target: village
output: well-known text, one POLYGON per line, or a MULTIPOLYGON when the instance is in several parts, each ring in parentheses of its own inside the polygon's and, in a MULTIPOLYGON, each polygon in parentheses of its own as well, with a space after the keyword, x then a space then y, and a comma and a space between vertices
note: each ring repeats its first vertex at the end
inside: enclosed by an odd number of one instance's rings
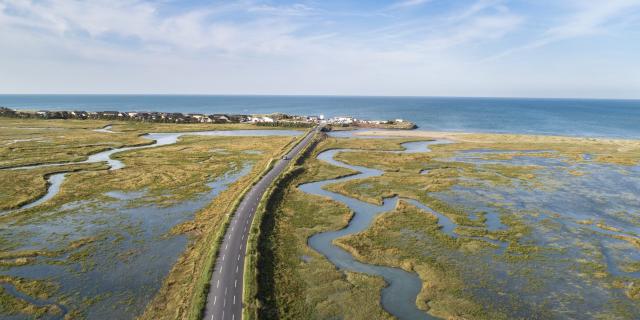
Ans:
POLYGON ((77 119, 81 120, 90 119, 169 123, 251 123, 263 126, 304 127, 312 127, 319 124, 341 127, 393 128, 402 129, 412 129, 417 127, 413 123, 402 119, 386 120, 368 120, 360 119, 350 116, 338 116, 327 118, 323 115, 290 115, 282 113, 277 113, 265 115, 221 114, 180 113, 170 112, 139 112, 133 111, 129 112, 109 111, 51 111, 47 110, 31 111, 20 111, 0 106, 0 116, 4 117, 19 118, 64 119, 77 119))

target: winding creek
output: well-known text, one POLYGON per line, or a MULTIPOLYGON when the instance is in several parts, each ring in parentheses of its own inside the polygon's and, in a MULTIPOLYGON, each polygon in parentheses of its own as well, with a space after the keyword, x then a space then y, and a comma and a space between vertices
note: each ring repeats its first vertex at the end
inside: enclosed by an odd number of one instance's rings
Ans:
MULTIPOLYGON (((398 197, 389 198, 384 200, 381 206, 368 203, 323 189, 326 185, 382 175, 384 171, 358 166, 352 166, 334 159, 335 155, 341 152, 353 152, 362 150, 344 149, 332 149, 320 153, 316 158, 330 164, 360 172, 350 176, 299 185, 299 189, 306 193, 330 198, 346 205, 355 213, 346 228, 339 230, 320 233, 309 238, 308 243, 315 250, 322 254, 338 268, 342 270, 363 273, 382 277, 388 285, 382 290, 381 302, 384 309, 394 316, 400 319, 436 319, 416 307, 416 298, 422 287, 422 283, 417 274, 397 268, 368 264, 357 261, 350 253, 332 243, 335 239, 361 232, 367 229, 377 215, 394 209, 399 199, 398 197)), ((398 152, 408 153, 419 152, 429 152, 429 145, 448 143, 440 140, 438 141, 408 142, 401 145, 406 149, 398 152)), ((453 236, 453 230, 456 226, 448 218, 430 209, 428 211, 438 215, 439 222, 443 227, 443 231, 453 236)), ((423 210, 426 206, 420 205, 423 210)))
MULTIPOLYGON (((110 158, 112 155, 123 152, 176 144, 180 137, 187 135, 200 136, 296 136, 301 134, 301 131, 291 130, 220 130, 218 131, 204 131, 169 133, 151 133, 141 136, 151 141, 150 144, 139 146, 133 146, 111 149, 90 155, 85 161, 71 162, 67 162, 33 165, 8 168, 4 170, 24 170, 49 167, 105 162, 109 165, 110 170, 116 170, 124 168, 125 164, 119 160, 110 158)), ((65 179, 66 172, 61 172, 48 175, 47 180, 48 190, 43 196, 16 209, 3 212, 3 214, 32 208, 41 204, 54 197, 59 191, 61 186, 65 179)), ((92 131, 107 133, 116 133, 111 130, 111 126, 107 126, 101 129, 96 129, 92 131)))
MULTIPOLYGON (((597 312, 604 310, 624 315, 637 314, 638 307, 624 296, 624 290, 608 288, 604 280, 583 279, 579 273, 567 272, 573 268, 580 268, 581 260, 600 266, 611 277, 627 283, 640 275, 640 271, 634 270, 631 266, 640 256, 632 243, 621 238, 636 239, 638 232, 637 217, 638 207, 637 200, 640 166, 624 167, 591 162, 571 163, 563 159, 536 157, 520 156, 506 161, 484 160, 478 155, 482 150, 462 151, 455 157, 441 161, 458 161, 481 165, 485 163, 497 163, 513 165, 535 165, 545 169, 536 171, 540 179, 544 179, 549 187, 537 189, 515 183, 507 187, 493 186, 489 188, 454 186, 451 191, 435 193, 431 195, 450 203, 457 203, 469 208, 475 208, 475 213, 469 213, 469 219, 478 219, 480 211, 486 219, 485 227, 488 232, 509 229, 501 221, 500 211, 493 207, 493 203, 505 203, 516 210, 514 214, 532 228, 531 234, 522 241, 565 250, 562 254, 550 250, 533 262, 517 262, 501 261, 499 257, 507 254, 508 243, 484 237, 456 234, 457 223, 416 200, 395 197, 384 199, 382 205, 376 205, 323 189, 327 185, 380 176, 384 171, 345 163, 334 159, 340 152, 362 152, 354 149, 331 149, 318 154, 317 159, 332 165, 358 171, 355 175, 299 185, 302 192, 332 199, 348 206, 355 214, 344 229, 314 234, 308 241, 309 246, 323 255, 340 270, 382 277, 388 285, 381 291, 381 304, 384 309, 399 319, 436 319, 416 307, 416 299, 423 285, 417 274, 397 268, 359 262, 348 252, 333 243, 336 239, 365 231, 377 216, 394 209, 398 201, 402 200, 436 216, 442 232, 454 238, 471 238, 491 243, 496 249, 475 255, 463 255, 452 252, 445 253, 452 259, 461 261, 461 274, 471 286, 478 286, 470 289, 480 302, 488 306, 501 306, 510 302, 501 294, 505 292, 526 297, 521 304, 511 305, 510 313, 515 317, 527 317, 547 308, 560 315, 579 318, 583 311, 589 311, 587 318, 596 318, 597 312), (528 268, 532 278, 544 280, 545 289, 563 298, 549 302, 543 295, 523 290, 522 284, 530 275, 517 273, 520 268, 528 268), (612 299, 619 303, 619 310, 611 309, 607 299, 612 299), (476 279, 489 279, 494 287, 488 288, 476 279), (590 174, 573 176, 568 169, 576 169, 590 174), (565 303, 570 303, 576 306, 565 310, 565 303), (580 291, 580 296, 571 296, 580 291)), ((412 142, 401 144, 406 150, 389 152, 429 152, 429 145, 448 143, 441 140, 426 142, 412 142)), ((334 137, 354 138, 353 132, 342 132, 334 137)), ((497 154, 511 151, 492 150, 497 154)))
MULTIPOLYGON (((144 201, 147 196, 147 190, 128 192, 111 191, 104 194, 107 198, 101 198, 72 201, 32 217, 28 223, 8 223, 0 228, 0 239, 11 239, 16 252, 34 250, 57 252, 70 241, 92 237, 97 237, 95 241, 65 253, 35 257, 31 263, 3 268, 0 275, 35 280, 46 280, 56 284, 57 288, 48 299, 39 299, 21 292, 8 282, 0 283, 4 292, 35 306, 56 306, 62 312, 42 315, 41 319, 62 319, 79 310, 89 319, 132 319, 141 313, 160 287, 168 272, 176 262, 188 243, 188 235, 170 235, 171 228, 194 217, 195 213, 209 204, 213 199, 230 185, 251 172, 253 161, 229 162, 229 170, 212 181, 204 182, 210 189, 187 201, 182 201, 168 206, 144 201)), ((3 169, 8 170, 29 170, 40 167, 59 166, 82 163, 106 162, 112 171, 125 168, 125 163, 111 158, 115 153, 169 145, 178 142, 179 138, 186 135, 207 136, 296 136, 303 133, 295 130, 231 130, 170 133, 153 133, 143 136, 153 142, 147 145, 113 149, 94 154, 82 161, 3 169)), ((14 211, 31 209, 55 197, 63 186, 66 172, 58 172, 48 176, 48 189, 45 195, 14 211)), ((1 319, 25 319, 24 314, 9 315, 0 313, 1 319)), ((258 150, 247 153, 257 154, 258 150)))

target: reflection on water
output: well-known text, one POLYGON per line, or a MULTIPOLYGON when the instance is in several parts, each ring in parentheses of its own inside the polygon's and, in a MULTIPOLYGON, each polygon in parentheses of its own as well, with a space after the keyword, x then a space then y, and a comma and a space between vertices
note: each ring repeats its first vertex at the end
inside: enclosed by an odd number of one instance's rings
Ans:
POLYGON ((495 223, 501 215, 512 215, 523 221, 531 230, 531 234, 520 241, 543 248, 539 254, 520 261, 508 261, 493 255, 487 255, 482 263, 472 264, 464 260, 475 261, 472 257, 458 257, 460 266, 464 269, 467 283, 473 283, 481 277, 493 286, 477 285, 475 297, 491 305, 509 304, 507 297, 519 297, 521 304, 511 304, 510 316, 526 316, 530 309, 550 310, 553 318, 573 318, 590 319, 607 315, 614 318, 632 319, 640 313, 640 305, 625 296, 625 285, 616 287, 612 283, 640 279, 640 272, 623 268, 640 261, 640 248, 627 239, 640 239, 640 173, 637 166, 632 167, 590 162, 591 157, 585 156, 582 161, 524 155, 505 160, 485 159, 486 154, 506 154, 502 151, 474 150, 460 153, 448 160, 468 162, 480 166, 484 164, 533 165, 540 167, 535 172, 539 187, 515 182, 509 185, 487 185, 479 181, 456 186, 449 191, 431 194, 442 200, 476 210, 487 212, 488 224, 495 223), (485 269, 477 267, 486 263, 485 269), (571 172, 582 172, 578 176, 571 172))
MULTIPOLYGON (((180 137, 187 135, 198 136, 299 136, 303 132, 294 130, 220 130, 216 131, 203 131, 172 133, 152 133, 142 136, 153 142, 145 146, 125 147, 107 150, 89 156, 87 160, 76 162, 70 162, 23 166, 11 168, 5 170, 26 170, 45 167, 52 167, 76 164, 80 164, 106 162, 111 170, 118 170, 124 168, 125 164, 119 160, 110 158, 114 154, 129 151, 169 145, 177 143, 180 137)), ((64 180, 64 174, 55 174, 50 177, 49 182, 49 187, 45 195, 41 198, 33 202, 12 211, 28 209, 34 207, 55 196, 59 191, 60 186, 64 180)), ((93 130, 96 131, 113 133, 110 126, 104 127, 106 128, 93 130)), ((0 212, 5 215, 8 212, 0 212)))
MULTIPOLYGON (((394 209, 398 201, 397 197, 384 200, 381 206, 368 203, 323 189, 325 185, 376 176, 380 176, 383 172, 379 170, 358 166, 349 165, 334 159, 336 153, 355 151, 350 149, 335 149, 321 152, 316 158, 334 165, 360 172, 358 174, 337 179, 332 179, 300 185, 299 189, 306 193, 327 197, 345 204, 353 211, 354 215, 347 226, 341 230, 319 233, 309 238, 308 242, 311 247, 322 254, 337 267, 342 270, 346 270, 380 276, 389 284, 382 291, 381 303, 384 309, 399 319, 432 319, 434 318, 416 307, 416 298, 421 289, 422 284, 417 274, 409 272, 396 268, 367 264, 356 261, 350 253, 332 243, 335 239, 364 231, 369 227, 375 217, 380 214, 394 209)), ((443 143, 443 141, 416 142, 404 143, 405 150, 396 152, 414 153, 430 151, 429 145, 443 143)), ((443 224, 443 228, 451 232, 454 227, 449 219, 445 217, 438 222, 443 224)))
POLYGON ((131 319, 140 314, 161 285, 163 280, 187 244, 187 236, 168 236, 170 229, 179 223, 192 219, 197 211, 204 207, 230 184, 251 171, 251 165, 245 164, 208 183, 210 191, 199 195, 196 199, 187 201, 168 207, 161 207, 147 203, 136 205, 136 201, 145 196, 145 192, 112 192, 106 193, 114 200, 109 202, 79 201, 67 204, 51 212, 46 213, 27 224, 15 223, 0 229, 0 239, 10 239, 15 245, 14 251, 34 249, 54 251, 66 248, 67 243, 88 237, 95 237, 95 241, 60 255, 38 257, 34 263, 22 266, 16 266, 2 270, 0 274, 35 279, 48 279, 59 285, 59 289, 50 300, 37 302, 43 304, 60 303, 63 308, 83 311, 88 319, 131 319))

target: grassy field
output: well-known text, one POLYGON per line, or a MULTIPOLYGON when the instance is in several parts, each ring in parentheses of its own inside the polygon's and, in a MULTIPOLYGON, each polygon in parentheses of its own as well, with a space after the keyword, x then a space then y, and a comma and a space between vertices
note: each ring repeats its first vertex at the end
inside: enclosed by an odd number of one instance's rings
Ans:
MULTIPOLYGON (((37 207, 0 216, 0 225, 6 227, 0 235, 0 283, 8 283, 24 294, 52 299, 70 307, 68 317, 81 318, 90 305, 105 297, 95 296, 96 300, 60 293, 55 279, 24 279, 5 274, 1 271, 34 266, 59 265, 79 273, 95 272, 97 255, 111 255, 125 262, 154 241, 175 237, 188 237, 188 245, 164 279, 158 292, 146 308, 137 306, 140 318, 155 319, 196 318, 202 303, 208 271, 212 264, 213 251, 236 199, 283 149, 294 141, 294 137, 241 137, 183 136, 177 144, 119 153, 113 156, 125 163, 125 168, 109 172, 103 163, 70 165, 23 170, 0 170, 3 181, 18 181, 1 186, 0 208, 12 208, 40 197, 46 190, 46 175, 69 171, 58 195, 37 207), (116 215, 109 221, 94 217, 94 212, 104 212, 103 207, 118 202, 106 192, 141 193, 142 197, 127 201, 127 208, 170 207, 197 199, 211 190, 207 184, 230 172, 236 172, 246 165, 251 165, 250 173, 231 184, 208 204, 189 219, 180 221, 164 234, 154 230, 144 230, 116 215), (67 227, 75 231, 37 235, 47 239, 47 243, 39 243, 29 230, 36 228, 49 229, 67 220, 67 227), (25 285, 15 285, 19 280, 44 286, 47 296, 27 290, 25 285), (131 243, 139 248, 118 252, 121 243, 140 237, 131 243)), ((3 142, 0 162, 9 167, 29 164, 83 160, 90 154, 103 149, 148 142, 138 137, 145 132, 169 132, 202 130, 265 129, 249 125, 184 125, 114 122, 112 130, 119 133, 100 133, 91 131, 109 124, 101 121, 74 121, 14 120, 0 119, 0 134, 3 142), (81 148, 86 144, 95 144, 95 148, 81 148), (50 150, 57 150, 57 154, 51 155, 50 150)), ((0 289, 2 300, 1 315, 24 314, 31 316, 56 313, 55 306, 37 307, 0 289)))
MULTIPOLYGON (((349 175, 355 172, 325 164, 314 158, 319 152, 334 148, 348 148, 373 149, 382 144, 365 140, 345 140, 327 139, 320 144, 303 164, 303 169, 298 170, 285 187, 277 192, 270 204, 270 209, 263 219, 262 234, 258 241, 260 253, 258 281, 259 290, 256 305, 259 318, 312 319, 342 318, 355 319, 388 319, 392 317, 380 307, 379 293, 384 285, 382 279, 360 274, 340 272, 322 256, 307 246, 307 239, 315 233, 342 228, 347 224, 351 216, 349 209, 339 203, 327 199, 310 196, 298 190, 295 186, 301 183, 349 175)), ((383 147, 394 150, 400 150, 400 140, 389 139, 382 143, 383 147)))
MULTIPOLYGON (((151 143, 149 139, 139 138, 144 134, 150 132, 173 132, 213 130, 264 129, 253 125, 237 124, 191 124, 187 125, 131 122, 111 122, 92 120, 19 120, 0 118, 0 168, 51 163, 70 162, 86 160, 88 155, 109 149, 135 145, 143 145, 151 143), (114 133, 104 133, 92 131, 112 123, 114 133)), ((189 163, 189 160, 198 160, 211 165, 217 156, 214 152, 197 155, 208 159, 186 159, 190 153, 170 155, 162 153, 182 151, 181 147, 170 146, 166 149, 138 151, 134 153, 145 160, 144 164, 132 157, 126 159, 134 169, 128 168, 116 173, 124 191, 136 190, 146 185, 161 188, 169 187, 170 180, 181 181, 189 176, 191 181, 198 182, 197 170, 185 167, 180 177, 163 176, 164 181, 146 182, 137 164, 144 166, 144 170, 155 170, 155 174, 146 176, 157 180, 161 170, 179 162, 189 163), (157 158, 151 162, 149 157, 157 158), (193 175, 187 171, 193 171, 193 175)), ((76 164, 65 166, 47 167, 30 170, 0 170, 0 177, 5 181, 15 181, 19 183, 0 185, 0 210, 12 209, 41 197, 46 190, 46 176, 53 173, 90 169, 94 170, 107 168, 98 164, 76 164)), ((124 159, 126 153, 119 153, 113 158, 124 159)), ((201 152, 207 147, 202 145, 201 150, 183 150, 201 152)), ((91 194, 94 187, 83 190, 91 194)), ((186 136, 183 141, 198 138, 186 136)), ((232 142, 241 140, 229 140, 232 142)))
MULTIPOLYGON (((523 296, 544 296, 545 288, 556 275, 540 275, 553 269, 547 266, 569 261, 576 265, 576 279, 605 288, 617 287, 631 299, 637 299, 639 280, 627 277, 620 278, 609 275, 601 254, 592 253, 588 258, 572 261, 562 255, 568 248, 544 247, 532 240, 533 227, 548 232, 559 232, 561 227, 554 220, 562 216, 553 212, 534 227, 527 219, 541 216, 540 212, 520 212, 497 202, 492 204, 503 227, 497 230, 489 229, 486 212, 436 197, 460 186, 487 190, 517 188, 550 192, 556 188, 542 161, 539 165, 535 159, 563 161, 567 166, 557 166, 555 175, 588 176, 592 172, 575 170, 588 163, 625 168, 640 162, 640 144, 636 141, 500 135, 455 135, 456 143, 431 146, 432 152, 407 154, 382 152, 380 150, 400 150, 400 142, 426 139, 420 136, 399 137, 392 139, 327 139, 318 146, 314 156, 324 150, 339 148, 365 149, 369 151, 339 153, 336 158, 345 163, 384 170, 383 176, 355 180, 327 186, 328 190, 379 205, 383 198, 395 196, 417 200, 449 218, 457 225, 454 231, 459 237, 451 237, 441 232, 437 217, 401 200, 395 210, 379 216, 366 232, 337 240, 336 244, 351 252, 358 260, 368 263, 393 266, 416 272, 423 281, 423 287, 417 300, 418 307, 436 316, 451 319, 508 319, 520 317, 549 318, 563 313, 539 301, 524 301, 517 295, 510 295, 493 286, 492 281, 502 284, 506 280, 493 278, 490 261, 494 261, 523 283, 519 286, 523 296), (455 160, 458 155, 473 150, 508 151, 480 153, 474 163, 455 160), (504 159, 517 161, 522 158, 532 159, 530 164, 502 163, 504 159), (493 302, 487 300, 489 296, 501 297, 493 302), (488 240, 502 242, 502 248, 488 240), (483 297, 479 292, 491 293, 483 297)), ((262 266, 260 270, 259 315, 263 318, 378 318, 390 317, 379 306, 380 280, 359 274, 368 284, 355 284, 352 274, 341 274, 325 259, 307 246, 307 240, 312 234, 342 228, 349 221, 350 211, 340 203, 301 193, 295 185, 353 174, 348 170, 327 165, 311 157, 303 165, 304 170, 281 193, 270 215, 265 216, 266 225, 261 243, 262 266)), ((607 308, 587 313, 592 318, 633 318, 633 303, 610 297, 607 308)), ((637 236, 610 236, 634 244, 637 236)), ((573 239, 580 248, 590 248, 590 243, 573 239)), ((579 298, 569 295, 555 301, 572 301, 579 298)), ((616 229, 602 224, 598 228, 611 231, 616 229)), ((625 267, 633 271, 634 262, 629 262, 625 267)), ((558 237, 559 241, 572 241, 558 237)))

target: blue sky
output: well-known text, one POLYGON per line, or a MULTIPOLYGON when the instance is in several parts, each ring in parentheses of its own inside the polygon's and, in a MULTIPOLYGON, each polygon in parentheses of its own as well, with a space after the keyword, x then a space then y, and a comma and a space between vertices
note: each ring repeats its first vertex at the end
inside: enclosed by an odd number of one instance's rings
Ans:
POLYGON ((640 0, 475 0, 317 1, 91 0, 0 0, 0 93, 183 93, 206 94, 325 94, 350 95, 491 96, 617 98, 640 98, 640 0))

